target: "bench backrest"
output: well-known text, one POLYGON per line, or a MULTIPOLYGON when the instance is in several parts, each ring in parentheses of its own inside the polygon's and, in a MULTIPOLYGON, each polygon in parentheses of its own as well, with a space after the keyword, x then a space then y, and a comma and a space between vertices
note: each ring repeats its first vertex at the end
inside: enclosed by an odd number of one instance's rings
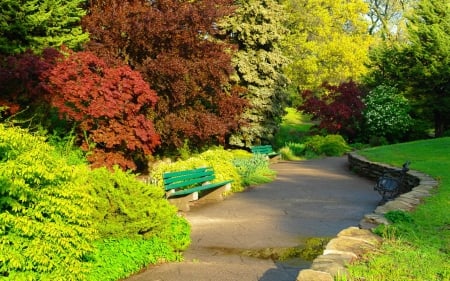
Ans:
POLYGON ((266 154, 274 152, 271 145, 262 145, 260 146, 255 146, 251 147, 252 154, 253 153, 266 154))
POLYGON ((187 187, 197 185, 215 179, 214 172, 211 167, 203 167, 205 168, 200 168, 189 170, 174 172, 168 172, 163 174, 163 178, 165 191, 168 191, 174 189, 187 187))

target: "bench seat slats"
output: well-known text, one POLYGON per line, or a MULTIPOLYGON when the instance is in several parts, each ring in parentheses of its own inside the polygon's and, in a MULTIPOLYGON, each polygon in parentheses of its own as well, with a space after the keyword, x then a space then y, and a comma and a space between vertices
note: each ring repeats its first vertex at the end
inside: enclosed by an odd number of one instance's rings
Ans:
POLYGON ((231 183, 234 180, 230 180, 219 182, 212 182, 215 178, 213 167, 202 167, 202 168, 173 172, 167 172, 163 174, 164 188, 166 192, 166 198, 169 202, 177 207, 181 211, 189 211, 190 207, 190 202, 202 199, 209 201, 223 200, 223 194, 231 189, 231 183), (202 198, 198 198, 200 194, 202 198))
POLYGON ((180 190, 170 194, 168 198, 180 196, 192 193, 210 189, 226 185, 227 184, 232 182, 232 180, 230 180, 226 181, 217 183, 213 183, 205 185, 195 187, 184 190, 180 190))
POLYGON ((165 190, 168 191, 172 189, 180 188, 202 183, 213 180, 215 179, 214 175, 210 175, 193 178, 185 177, 181 178, 181 177, 174 179, 169 180, 171 181, 166 181, 165 190))
POLYGON ((271 156, 276 156, 280 154, 276 152, 274 152, 272 146, 270 145, 262 145, 258 146, 252 146, 251 149, 252 153, 257 154, 262 154, 270 157, 271 156))
POLYGON ((199 173, 201 173, 211 168, 203 167, 202 168, 198 168, 190 170, 179 171, 171 172, 167 172, 163 174, 164 179, 169 178, 175 177, 192 174, 199 173))

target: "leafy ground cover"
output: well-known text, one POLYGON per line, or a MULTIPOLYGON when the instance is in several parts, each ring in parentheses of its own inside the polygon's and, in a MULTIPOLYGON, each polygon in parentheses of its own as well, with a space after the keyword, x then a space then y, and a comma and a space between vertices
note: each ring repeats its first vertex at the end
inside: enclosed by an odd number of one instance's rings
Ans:
POLYGON ((400 280, 450 280, 450 215, 449 211, 450 193, 450 138, 438 138, 440 139, 425 140, 367 149, 359 153, 373 161, 381 162, 400 167, 405 160, 410 160, 412 169, 431 175, 439 181, 439 186, 435 193, 414 211, 410 213, 392 212, 386 216, 393 221, 392 225, 385 227, 379 227, 376 231, 385 238, 381 251, 373 253, 365 257, 362 261, 350 266, 351 277, 345 280, 385 281, 400 280))

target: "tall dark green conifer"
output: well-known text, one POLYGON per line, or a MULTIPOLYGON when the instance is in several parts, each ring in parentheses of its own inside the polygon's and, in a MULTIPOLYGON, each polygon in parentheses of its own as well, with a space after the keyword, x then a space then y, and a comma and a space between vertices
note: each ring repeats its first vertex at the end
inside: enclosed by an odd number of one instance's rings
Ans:
POLYGON ((0 0, 0 53, 7 54, 20 53, 27 49, 39 52, 46 47, 57 47, 64 44, 70 48, 75 49, 88 40, 89 36, 87 33, 83 33, 80 24, 81 17, 85 15, 85 12, 81 6, 86 0, 0 0))
POLYGON ((450 130, 450 15, 450 4, 448 1, 436 0, 421 0, 418 5, 413 16, 409 18, 410 22, 408 29, 410 42, 406 46, 404 52, 404 72, 401 79, 406 83, 411 98, 416 101, 418 106, 426 110, 430 113, 435 126, 435 132, 436 136, 442 136, 445 130, 450 130))
POLYGON ((416 118, 433 123, 436 136, 442 136, 446 130, 450 130, 450 3, 439 0, 423 0, 418 2, 413 14, 408 17, 409 22, 407 28, 408 33, 407 41, 394 44, 385 44, 374 50, 371 54, 371 72, 367 82, 373 86, 383 84, 396 87, 405 94, 413 107, 416 118))

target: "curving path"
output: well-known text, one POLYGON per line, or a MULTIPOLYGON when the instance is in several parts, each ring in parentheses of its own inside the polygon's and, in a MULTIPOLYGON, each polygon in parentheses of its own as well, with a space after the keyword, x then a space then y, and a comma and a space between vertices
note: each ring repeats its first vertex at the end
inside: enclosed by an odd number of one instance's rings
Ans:
POLYGON ((347 157, 340 157, 294 162, 280 162, 272 164, 272 168, 278 172, 276 180, 271 183, 251 188, 244 192, 232 195, 220 202, 195 206, 185 215, 192 226, 192 245, 185 253, 185 262, 169 263, 151 267, 145 271, 127 279, 129 281, 275 281, 295 281, 299 270, 309 267, 310 263, 303 261, 275 262, 270 259, 251 258, 241 253, 247 250, 256 251, 261 249, 272 248, 295 247, 301 245, 307 237, 333 237, 341 230, 350 226, 357 226, 364 214, 372 212, 377 206, 380 199, 377 193, 373 191, 373 182, 349 172, 347 157))

